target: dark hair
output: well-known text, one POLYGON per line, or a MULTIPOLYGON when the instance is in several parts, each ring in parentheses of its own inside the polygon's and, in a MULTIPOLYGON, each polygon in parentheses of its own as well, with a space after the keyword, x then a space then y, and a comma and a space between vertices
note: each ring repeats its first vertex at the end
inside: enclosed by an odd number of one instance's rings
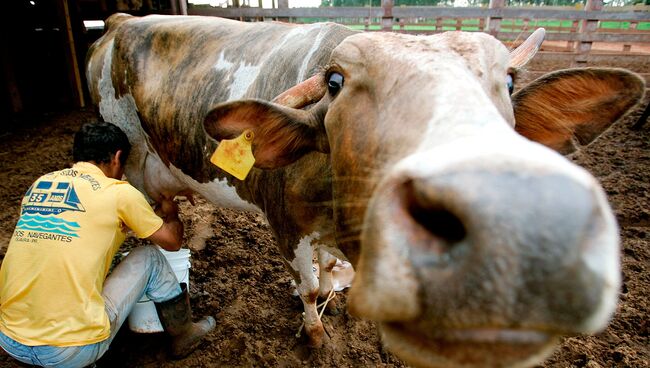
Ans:
POLYGON ((118 150, 122 150, 121 160, 121 164, 124 165, 129 154, 131 146, 125 133, 118 127, 112 123, 102 122, 88 123, 84 124, 74 137, 73 148, 73 159, 75 162, 84 161, 92 161, 96 163, 109 163, 112 157, 118 150))

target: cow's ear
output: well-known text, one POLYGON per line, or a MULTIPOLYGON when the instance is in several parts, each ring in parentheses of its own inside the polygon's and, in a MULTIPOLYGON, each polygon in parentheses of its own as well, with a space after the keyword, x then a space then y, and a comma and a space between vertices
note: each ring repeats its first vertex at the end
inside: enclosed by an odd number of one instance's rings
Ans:
POLYGON ((516 123, 515 128, 517 132, 530 139, 541 143, 564 154, 570 153, 591 142, 638 103, 643 96, 645 87, 644 81, 637 75, 623 69, 609 69, 583 68, 581 69, 569 69, 547 74, 529 84, 512 96, 512 100, 516 123))
POLYGON ((219 104, 206 115, 204 121, 204 126, 206 133, 217 141, 236 138, 248 129, 252 131, 254 135, 252 147, 256 167, 264 169, 272 169, 288 165, 311 151, 328 152, 329 148, 322 124, 318 124, 316 116, 312 112, 289 108, 281 105, 259 100, 241 100, 219 104))

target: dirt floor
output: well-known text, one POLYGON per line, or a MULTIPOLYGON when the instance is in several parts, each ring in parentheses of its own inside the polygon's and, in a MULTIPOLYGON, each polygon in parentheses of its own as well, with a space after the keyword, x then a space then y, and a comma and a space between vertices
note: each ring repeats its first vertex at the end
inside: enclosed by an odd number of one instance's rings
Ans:
MULTIPOLYGON (((216 317, 219 326, 196 351, 184 360, 169 361, 165 349, 167 341, 163 334, 136 334, 123 327, 109 351, 98 363, 98 367, 218 367, 222 366, 323 367, 402 367, 404 363, 382 348, 374 325, 343 313, 337 316, 324 315, 324 321, 330 340, 323 349, 307 349, 304 337, 296 338, 301 321, 302 303, 292 295, 291 280, 275 248, 273 236, 260 215, 217 209, 202 201, 195 207, 182 200, 181 205, 188 243, 192 249, 191 294, 196 316, 210 314, 216 317)), ((595 336, 567 337, 542 367, 650 367, 650 308, 649 304, 650 264, 650 122, 638 131, 630 129, 643 111, 639 108, 605 134, 589 147, 570 158, 594 174, 605 188, 621 226, 624 283, 617 312, 608 329, 595 336)), ((0 135, 0 201, 4 204, 0 216, 0 256, 3 254, 17 220, 20 200, 28 186, 41 174, 69 165, 72 133, 83 123, 94 118, 89 110, 25 117, 9 131, 0 135)), ((25 367, 4 354, 0 351, 0 367, 25 367)), ((128 239, 124 249, 138 244, 136 240, 128 239)), ((650 102, 647 96, 642 107, 650 102)))

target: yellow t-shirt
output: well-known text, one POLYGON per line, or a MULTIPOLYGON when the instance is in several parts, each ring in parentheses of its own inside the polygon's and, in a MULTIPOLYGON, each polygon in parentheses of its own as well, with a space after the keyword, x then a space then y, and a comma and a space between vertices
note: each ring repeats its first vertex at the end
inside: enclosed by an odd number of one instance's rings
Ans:
POLYGON ((9 337, 26 345, 78 346, 95 343, 106 339, 110 333, 110 325, 101 292, 113 258, 125 238, 125 225, 141 238, 149 237, 162 226, 163 220, 156 215, 142 194, 126 182, 106 177, 98 167, 82 161, 70 168, 44 175, 31 186, 22 201, 21 214, 0 269, 0 330, 9 337))

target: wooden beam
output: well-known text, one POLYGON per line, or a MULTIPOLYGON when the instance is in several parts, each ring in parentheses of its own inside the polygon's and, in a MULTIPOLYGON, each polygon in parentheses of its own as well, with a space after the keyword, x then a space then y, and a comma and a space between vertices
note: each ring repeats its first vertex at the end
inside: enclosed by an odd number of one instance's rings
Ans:
MULTIPOLYGON (((650 43, 650 33, 638 33, 634 34, 598 32, 589 34, 571 33, 553 33, 547 32, 544 40, 555 41, 573 41, 578 42, 582 41, 589 42, 609 42, 640 43, 650 43)), ((532 32, 498 32, 494 36, 501 40, 513 40, 517 38, 524 39, 529 36, 532 32)))
POLYGON ((65 41, 64 43, 68 69, 69 80, 71 81, 71 85, 76 107, 85 107, 85 101, 81 76, 77 60, 77 56, 71 22, 68 4, 68 0, 58 0, 58 10, 60 14, 60 17, 63 22, 65 41))

